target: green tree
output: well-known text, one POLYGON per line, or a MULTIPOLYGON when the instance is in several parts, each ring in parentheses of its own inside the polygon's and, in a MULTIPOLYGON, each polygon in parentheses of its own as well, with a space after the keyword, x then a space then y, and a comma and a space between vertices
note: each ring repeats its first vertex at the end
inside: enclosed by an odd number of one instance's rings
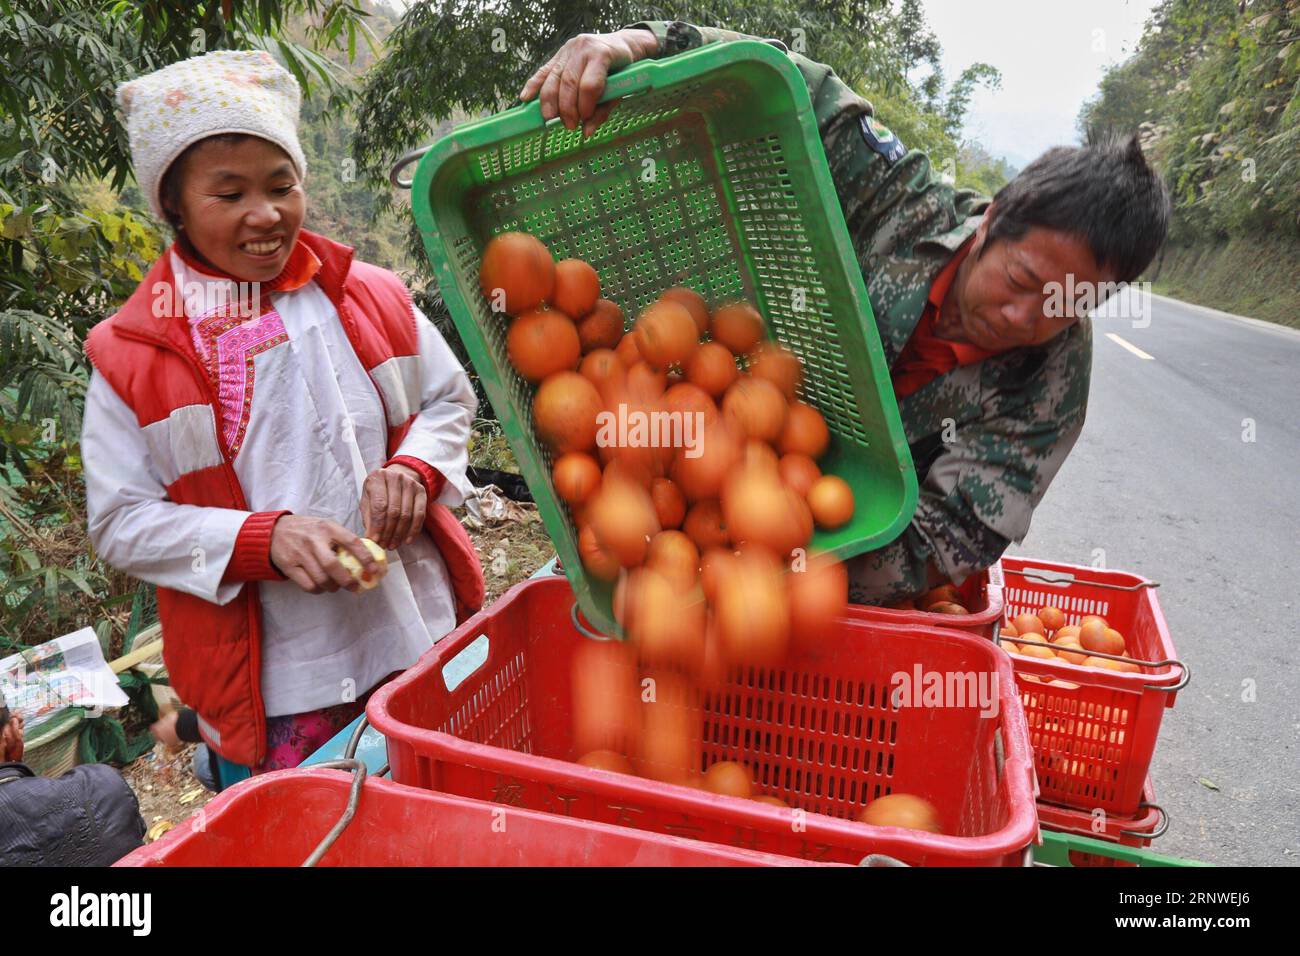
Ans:
MULTIPOLYGON (((0 635, 8 640, 47 637, 131 597, 127 580, 99 564, 85 540, 77 443, 88 368, 80 347, 86 331, 131 292, 162 248, 162 236, 152 220, 115 202, 113 194, 127 186, 130 173, 127 136, 115 112, 115 87, 127 79, 213 48, 269 49, 294 73, 307 92, 338 108, 351 96, 346 72, 320 51, 356 51, 359 38, 368 42, 363 11, 349 0, 233 0, 179 4, 154 0, 0 0, 0 63, 6 82, 0 85, 0 587, 8 598, 0 608, 0 635), (291 39, 284 30, 292 17, 307 22, 303 39, 291 39)), ((137 189, 129 199, 142 209, 137 189)))

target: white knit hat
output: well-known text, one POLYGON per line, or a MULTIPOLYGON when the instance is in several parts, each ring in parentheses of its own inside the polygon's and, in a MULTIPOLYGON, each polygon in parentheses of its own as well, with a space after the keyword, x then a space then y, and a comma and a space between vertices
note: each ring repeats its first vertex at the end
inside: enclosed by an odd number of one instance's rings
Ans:
POLYGON ((258 136, 282 147, 296 166, 300 180, 306 180, 306 160, 296 133, 301 95, 296 79, 267 52, 222 50, 180 61, 120 85, 116 92, 125 119, 136 178, 156 217, 165 218, 159 191, 164 173, 186 148, 201 139, 221 133, 244 133, 258 136))

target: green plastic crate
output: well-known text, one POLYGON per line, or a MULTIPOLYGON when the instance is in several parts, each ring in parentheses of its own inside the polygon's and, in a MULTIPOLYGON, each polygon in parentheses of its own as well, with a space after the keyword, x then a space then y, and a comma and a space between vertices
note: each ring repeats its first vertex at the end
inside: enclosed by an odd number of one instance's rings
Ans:
POLYGON ((611 611, 612 587, 584 575, 570 514, 552 490, 550 454, 532 437, 531 402, 534 389, 514 372, 506 359, 507 316, 492 313, 477 284, 481 252, 492 235, 515 230, 537 235, 559 258, 581 257, 600 273, 603 296, 619 304, 630 322, 667 287, 680 284, 696 288, 711 305, 741 297, 756 303, 775 337, 801 356, 806 373, 800 396, 823 412, 832 433, 832 446, 821 464, 852 484, 857 503, 856 515, 845 528, 815 535, 812 546, 846 557, 886 545, 901 533, 916 507, 917 483, 865 287, 821 145, 806 84, 790 58, 765 43, 739 41, 708 46, 660 61, 643 61, 609 78, 604 99, 624 98, 591 138, 543 119, 536 101, 460 127, 428 149, 413 179, 413 208, 439 287, 533 495, 587 620, 605 633, 618 633, 611 611))
POLYGON ((1070 857, 1071 850, 1124 863, 1147 867, 1205 867, 1211 865, 1202 862, 1158 854, 1147 850, 1074 834, 1041 829, 1043 844, 1033 848, 1034 863, 1038 865, 1064 867, 1073 867, 1070 857))

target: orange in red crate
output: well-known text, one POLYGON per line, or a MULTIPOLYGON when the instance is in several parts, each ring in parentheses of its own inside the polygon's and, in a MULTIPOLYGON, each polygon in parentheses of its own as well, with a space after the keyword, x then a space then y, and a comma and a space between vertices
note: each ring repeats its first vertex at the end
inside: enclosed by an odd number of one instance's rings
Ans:
POLYGON ((735 761, 750 770, 755 790, 805 812, 800 827, 791 827, 790 811, 680 785, 595 771, 577 765, 570 700, 571 660, 578 649, 598 643, 583 635, 569 582, 557 576, 521 583, 428 651, 417 665, 376 692, 366 712, 386 739, 395 781, 585 819, 819 860, 854 863, 873 852, 914 865, 1022 865, 1036 829, 1029 739, 1009 660, 988 639, 950 629, 890 625, 845 614, 814 648, 795 647, 779 667, 734 668, 714 691, 686 702, 688 742, 684 743, 667 712, 668 741, 653 740, 661 764, 677 764, 683 750, 693 762, 687 783, 719 761, 735 761), (855 823, 864 805, 890 792, 922 794, 936 807, 946 832, 940 834, 855 823), (927 673, 959 676, 970 697, 927 707, 919 687, 927 673))
POLYGON ((1006 578, 1005 612, 1008 619, 1048 605, 1060 608, 1068 622, 1058 632, 1058 638, 1075 625, 1080 636, 1112 628, 1124 634, 1127 655, 1144 665, 1088 657, 1080 666, 1058 656, 1055 660, 1026 655, 1028 644, 1013 658, 1023 706, 1031 728, 1041 728, 1033 749, 1042 799, 1055 805, 1102 810, 1112 815, 1133 815, 1138 810, 1165 708, 1171 707, 1189 675, 1187 665, 1179 660, 1151 581, 1129 573, 1007 556, 1000 562, 1006 578))

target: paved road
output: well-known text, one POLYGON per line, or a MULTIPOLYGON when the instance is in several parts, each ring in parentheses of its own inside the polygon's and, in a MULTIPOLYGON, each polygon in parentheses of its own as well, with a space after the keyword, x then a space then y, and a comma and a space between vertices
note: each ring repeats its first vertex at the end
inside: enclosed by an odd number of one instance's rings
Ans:
POLYGON ((1030 533, 1011 553, 1093 565, 1096 549, 1104 549, 1104 566, 1137 572, 1162 583, 1157 593, 1180 656, 1191 663, 1193 679, 1164 717, 1152 772, 1157 798, 1173 817, 1169 832, 1152 845, 1158 851, 1222 864, 1295 865, 1300 861, 1300 668, 1297 664, 1300 554, 1300 332, 1221 317, 1171 299, 1152 297, 1147 327, 1126 318, 1094 317, 1094 366, 1087 423, 1081 438, 1035 514, 1030 533), (1106 333, 1150 356, 1144 359, 1106 333))

